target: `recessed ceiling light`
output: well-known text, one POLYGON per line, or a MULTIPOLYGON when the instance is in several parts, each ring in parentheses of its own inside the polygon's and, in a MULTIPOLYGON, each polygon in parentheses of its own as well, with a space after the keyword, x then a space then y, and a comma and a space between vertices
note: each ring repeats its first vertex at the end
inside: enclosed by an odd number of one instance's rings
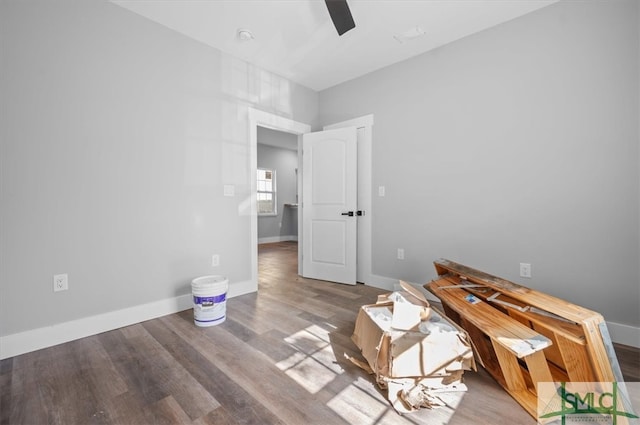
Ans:
POLYGON ((393 36, 399 43, 403 43, 407 41, 415 39, 425 35, 425 31, 421 27, 417 26, 407 30, 400 34, 397 34, 393 36))
POLYGON ((254 36, 250 30, 246 29, 238 29, 237 32, 237 38, 241 41, 249 41, 254 39, 254 36))

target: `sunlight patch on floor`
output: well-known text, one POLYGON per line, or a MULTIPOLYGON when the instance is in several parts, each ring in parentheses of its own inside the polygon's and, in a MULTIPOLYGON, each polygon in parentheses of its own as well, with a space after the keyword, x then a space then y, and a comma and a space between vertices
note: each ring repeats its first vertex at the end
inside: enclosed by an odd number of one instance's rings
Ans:
POLYGON ((286 374, 304 388, 310 393, 314 394, 320 391, 323 387, 331 382, 337 374, 310 356, 304 356, 304 358, 288 369, 282 369, 280 364, 276 365, 280 368, 285 371, 286 374))
POLYGON ((317 325, 312 325, 287 337, 284 340, 298 350, 307 353, 312 353, 327 346, 330 342, 329 335, 329 331, 317 325))
POLYGON ((329 332, 319 326, 313 325, 283 339, 298 351, 298 352, 277 363, 276 366, 309 392, 315 394, 332 381, 335 377, 343 372, 342 368, 337 362, 332 348, 329 341, 329 332))
MULTIPOLYGON (((466 393, 465 391, 441 392, 433 391, 445 402, 444 406, 429 409, 424 407, 410 413, 401 405, 395 406, 401 410, 389 409, 392 402, 386 398, 386 391, 379 389, 371 375, 370 379, 366 377, 357 379, 328 402, 327 406, 348 422, 369 425, 384 423, 388 420, 392 423, 396 423, 399 415, 405 419, 407 423, 427 423, 431 425, 446 425, 450 422, 466 393), (369 406, 364 410, 362 406, 369 406)), ((402 402, 395 396, 394 403, 402 402)))
POLYGON ((389 405, 385 400, 379 399, 379 403, 371 404, 371 398, 377 398, 365 391, 363 387, 371 386, 371 382, 358 378, 358 380, 344 389, 329 401, 326 405, 329 407, 346 421, 353 424, 372 425, 378 423, 381 417, 387 412, 389 405))

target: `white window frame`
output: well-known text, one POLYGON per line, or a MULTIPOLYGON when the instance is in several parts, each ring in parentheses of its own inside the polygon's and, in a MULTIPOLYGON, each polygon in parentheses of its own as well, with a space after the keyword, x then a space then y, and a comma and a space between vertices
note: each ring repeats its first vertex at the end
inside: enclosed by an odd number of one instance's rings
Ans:
MULTIPOLYGON (((257 189, 257 198, 261 197, 260 194, 272 194, 273 202, 273 212, 260 212, 260 209, 258 207, 258 216, 277 216, 278 214, 277 196, 276 179, 276 170, 271 168, 258 167, 258 171, 267 171, 271 172, 272 178, 271 177, 272 185, 272 191, 260 190, 259 177, 256 179, 257 189)), ((257 199, 257 203, 259 204, 259 200, 257 199)))

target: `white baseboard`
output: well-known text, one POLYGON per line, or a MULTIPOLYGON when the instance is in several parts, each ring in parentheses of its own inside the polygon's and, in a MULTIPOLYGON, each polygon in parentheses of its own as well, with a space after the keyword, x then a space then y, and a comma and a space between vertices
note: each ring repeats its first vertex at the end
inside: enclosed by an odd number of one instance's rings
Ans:
MULTIPOLYGON (((172 298, 153 302, 128 308, 40 328, 0 337, 0 360, 37 350, 108 331, 192 308, 192 297, 190 293, 172 298)), ((248 293, 257 291, 257 282, 247 281, 230 283, 227 296, 231 298, 248 293)))
MULTIPOLYGON (((614 342, 638 348, 640 348, 640 327, 636 327, 609 321, 607 321, 607 327, 609 331, 611 340, 614 342)), ((375 275, 371 275, 371 280, 367 284, 378 288, 391 291, 400 290, 399 280, 375 275)), ((423 288, 420 284, 410 283, 415 287, 425 294, 425 295, 429 301, 439 302, 438 298, 430 292, 423 288)))
MULTIPOLYGON (((377 275, 370 275, 370 281, 366 283, 367 285, 377 287, 375 288, 383 289, 391 291, 395 291, 402 290, 399 284, 399 279, 394 279, 381 276, 377 275)), ((426 299, 430 301, 439 302, 439 299, 430 292, 425 289, 421 284, 417 284, 412 282, 406 282, 409 283, 425 295, 426 299)))
POLYGON ((622 344, 638 348, 640 348, 640 327, 636 327, 624 324, 613 322, 607 321, 607 327, 609 331, 612 341, 622 344))
POLYGON ((370 276, 370 280, 366 282, 366 285, 372 286, 377 288, 391 291, 395 291, 395 285, 397 285, 399 281, 398 279, 394 279, 372 274, 370 276))
MULTIPOLYGON (((185 294, 174 298, 162 300, 116 311, 101 314, 59 324, 0 337, 0 360, 108 331, 192 308, 191 294, 185 294)), ((612 341, 633 347, 640 348, 640 328, 614 322, 606 322, 612 341)), ((231 298, 257 291, 257 283, 250 281, 230 283, 227 296, 231 298)), ((397 289, 398 279, 372 275, 368 285, 391 291, 397 289)), ((419 285, 413 285, 422 290, 430 300, 437 301, 434 296, 419 285)))
POLYGON ((271 243, 283 242, 288 241, 298 241, 298 236, 294 235, 288 235, 286 236, 266 237, 262 238, 258 238, 258 244, 271 243))

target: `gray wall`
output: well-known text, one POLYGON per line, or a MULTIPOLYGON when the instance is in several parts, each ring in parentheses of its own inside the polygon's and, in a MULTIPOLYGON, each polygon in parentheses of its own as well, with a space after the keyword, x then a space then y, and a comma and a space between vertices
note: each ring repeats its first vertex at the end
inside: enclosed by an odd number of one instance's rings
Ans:
POLYGON ((320 99, 321 123, 332 123, 367 114, 375 115, 373 158, 373 273, 423 283, 434 277, 433 259, 445 257, 561 297, 603 313, 607 320, 639 326, 639 260, 639 34, 637 1, 568 1, 559 3, 404 62, 321 92, 320 99), (533 279, 519 278, 519 262, 532 263, 533 279), (396 260, 396 248, 405 248, 405 261, 396 260), (386 197, 376 196, 379 185, 386 185, 386 197))
POLYGON ((311 125, 317 118, 318 94, 190 39, 108 2, 26 1, 3 0, 0 4, 1 89, 0 202, 0 336, 7 335, 189 293, 191 278, 211 273, 228 275, 231 285, 251 278, 250 214, 247 208, 250 191, 248 105, 311 125), (52 293, 52 275, 60 273, 69 273, 69 292, 52 293), (223 185, 234 185, 236 197, 223 197, 223 185), (211 269, 211 254, 220 254, 221 267, 211 269))
POLYGON ((291 239, 288 237, 297 237, 297 220, 298 208, 284 207, 284 203, 296 203, 296 175, 295 170, 298 166, 297 141, 297 136, 283 132, 258 127, 258 143, 257 160, 259 168, 269 168, 276 171, 277 207, 277 216, 258 216, 258 240, 266 238, 278 238, 291 239), (296 150, 274 146, 280 144, 295 146, 296 150))
POLYGON ((108 2, 26 1, 2 0, 0 10, 0 336, 103 313, 187 293, 191 277, 222 272, 234 282, 250 279, 250 223, 245 206, 250 192, 246 107, 251 106, 315 126, 374 113, 373 265, 375 274, 423 282, 433 277, 432 259, 446 257, 557 295, 602 312, 607 320, 638 325, 640 258, 638 228, 640 209, 638 77, 639 39, 637 2, 562 2, 416 58, 320 93, 320 118, 317 93, 196 42, 108 2), (52 293, 52 274, 69 273, 69 292, 52 293), (288 89, 271 97, 260 92, 265 78, 288 89), (533 280, 518 278, 518 262, 533 263, 533 280), (236 197, 222 197, 223 185, 235 185, 236 197), (209 267, 211 253, 221 254, 221 267, 209 267), (387 197, 377 198, 377 186, 386 185, 387 197), (405 261, 395 260, 398 247, 405 248, 405 261))

